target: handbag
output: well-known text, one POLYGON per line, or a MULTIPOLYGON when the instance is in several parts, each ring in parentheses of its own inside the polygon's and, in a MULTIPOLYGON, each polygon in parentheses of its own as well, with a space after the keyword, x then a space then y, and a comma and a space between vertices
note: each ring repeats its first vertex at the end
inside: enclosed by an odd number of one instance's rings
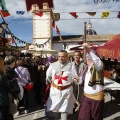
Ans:
POLYGON ((9 101, 9 112, 11 115, 15 115, 13 114, 17 113, 18 108, 19 100, 14 98, 14 96, 12 94, 8 93, 9 101))
POLYGON ((29 82, 23 87, 29 91, 31 91, 33 89, 34 85, 35 84, 31 81, 27 81, 29 82))

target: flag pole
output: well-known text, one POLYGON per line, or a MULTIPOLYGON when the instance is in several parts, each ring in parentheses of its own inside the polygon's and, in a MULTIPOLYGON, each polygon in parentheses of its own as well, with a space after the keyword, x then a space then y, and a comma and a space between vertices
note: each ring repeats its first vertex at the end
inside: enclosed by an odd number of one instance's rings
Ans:
MULTIPOLYGON (((84 22, 84 43, 86 43, 86 26, 87 22, 84 22)), ((86 49, 84 47, 84 57, 83 55, 84 59, 84 62, 86 62, 86 49)))

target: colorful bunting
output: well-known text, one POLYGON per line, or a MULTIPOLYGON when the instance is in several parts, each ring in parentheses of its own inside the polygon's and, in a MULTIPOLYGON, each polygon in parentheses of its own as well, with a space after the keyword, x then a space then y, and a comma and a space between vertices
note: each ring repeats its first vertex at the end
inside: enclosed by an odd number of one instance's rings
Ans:
POLYGON ((79 16, 75 13, 77 12, 69 12, 69 15, 70 13, 73 17, 77 18, 79 16))
POLYGON ((110 12, 102 12, 102 14, 101 18, 105 18, 109 16, 110 14, 110 12))
POLYGON ((63 40, 62 36, 60 34, 59 38, 60 36, 60 40, 63 40))
POLYGON ((56 29, 55 28, 55 21, 53 19, 52 24, 52 28, 56 29))
POLYGON ((56 27, 56 33, 59 34, 60 34, 60 32, 57 26, 56 27))
POLYGON ((9 12, 7 11, 0 10, 0 14, 1 13, 3 17, 7 17, 10 16, 9 12))
POLYGON ((29 44, 27 42, 25 48, 28 49, 29 49, 29 44))
POLYGON ((16 14, 21 15, 22 15, 26 12, 24 11, 16 11, 16 14))
POLYGON ((43 12, 35 12, 34 11, 35 15, 42 17, 40 16, 43 16, 43 12))
POLYGON ((14 44, 15 43, 14 38, 14 36, 12 36, 12 44, 14 44))
POLYGON ((97 12, 85 12, 91 16, 94 16, 96 13, 97 12))
POLYGON ((120 18, 120 12, 119 10, 118 15, 117 17, 120 18))
POLYGON ((51 16, 54 21, 58 21, 60 18, 60 13, 55 13, 51 12, 51 16))

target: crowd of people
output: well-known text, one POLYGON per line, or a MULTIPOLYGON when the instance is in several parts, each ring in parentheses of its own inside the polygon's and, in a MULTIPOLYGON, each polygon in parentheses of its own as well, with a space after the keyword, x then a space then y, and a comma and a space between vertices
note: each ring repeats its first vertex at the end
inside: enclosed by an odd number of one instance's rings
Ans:
POLYGON ((0 116, 0 120, 12 120, 14 119, 13 115, 9 113, 9 104, 8 93, 12 94, 15 97, 19 99, 18 109, 16 115, 19 115, 21 111, 20 108, 21 104, 24 108, 24 113, 26 114, 38 108, 45 108, 46 115, 49 119, 51 117, 55 120, 71 120, 75 119, 82 120, 103 120, 104 102, 104 65, 101 59, 96 55, 95 51, 91 51, 88 43, 84 43, 83 46, 86 51, 85 60, 83 60, 80 51, 75 51, 73 56, 74 60, 70 61, 68 57, 68 53, 64 50, 58 51, 58 60, 54 57, 48 57, 50 58, 42 62, 42 58, 38 57, 32 58, 19 58, 17 59, 13 56, 6 56, 4 60, 0 59, 0 116), (16 91, 12 90, 11 82, 9 82, 14 80, 18 82, 18 83, 23 89, 22 97, 16 96, 22 92, 20 91, 16 91), (29 82, 33 82, 34 86, 31 90, 27 90, 25 87, 29 82), (52 112, 51 114, 47 114, 48 112, 52 112), (75 114, 77 118, 74 117, 75 114))

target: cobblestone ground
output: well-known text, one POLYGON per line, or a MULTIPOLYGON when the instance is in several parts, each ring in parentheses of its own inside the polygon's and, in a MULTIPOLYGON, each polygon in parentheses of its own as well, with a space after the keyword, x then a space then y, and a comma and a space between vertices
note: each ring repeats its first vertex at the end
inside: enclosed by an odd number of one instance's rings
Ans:
MULTIPOLYGON (((104 116, 104 120, 120 120, 120 102, 118 103, 110 103, 110 96, 111 95, 107 94, 105 96, 105 107, 104 116)), ((14 116, 15 120, 52 120, 54 119, 46 118, 45 114, 45 110, 43 109, 39 109, 33 112, 31 112, 27 114, 24 114, 22 111, 22 114, 18 116, 14 116)), ((77 120, 77 114, 75 115, 74 116, 71 120, 77 120)), ((116 102, 116 100, 113 100, 113 102, 116 102)))

